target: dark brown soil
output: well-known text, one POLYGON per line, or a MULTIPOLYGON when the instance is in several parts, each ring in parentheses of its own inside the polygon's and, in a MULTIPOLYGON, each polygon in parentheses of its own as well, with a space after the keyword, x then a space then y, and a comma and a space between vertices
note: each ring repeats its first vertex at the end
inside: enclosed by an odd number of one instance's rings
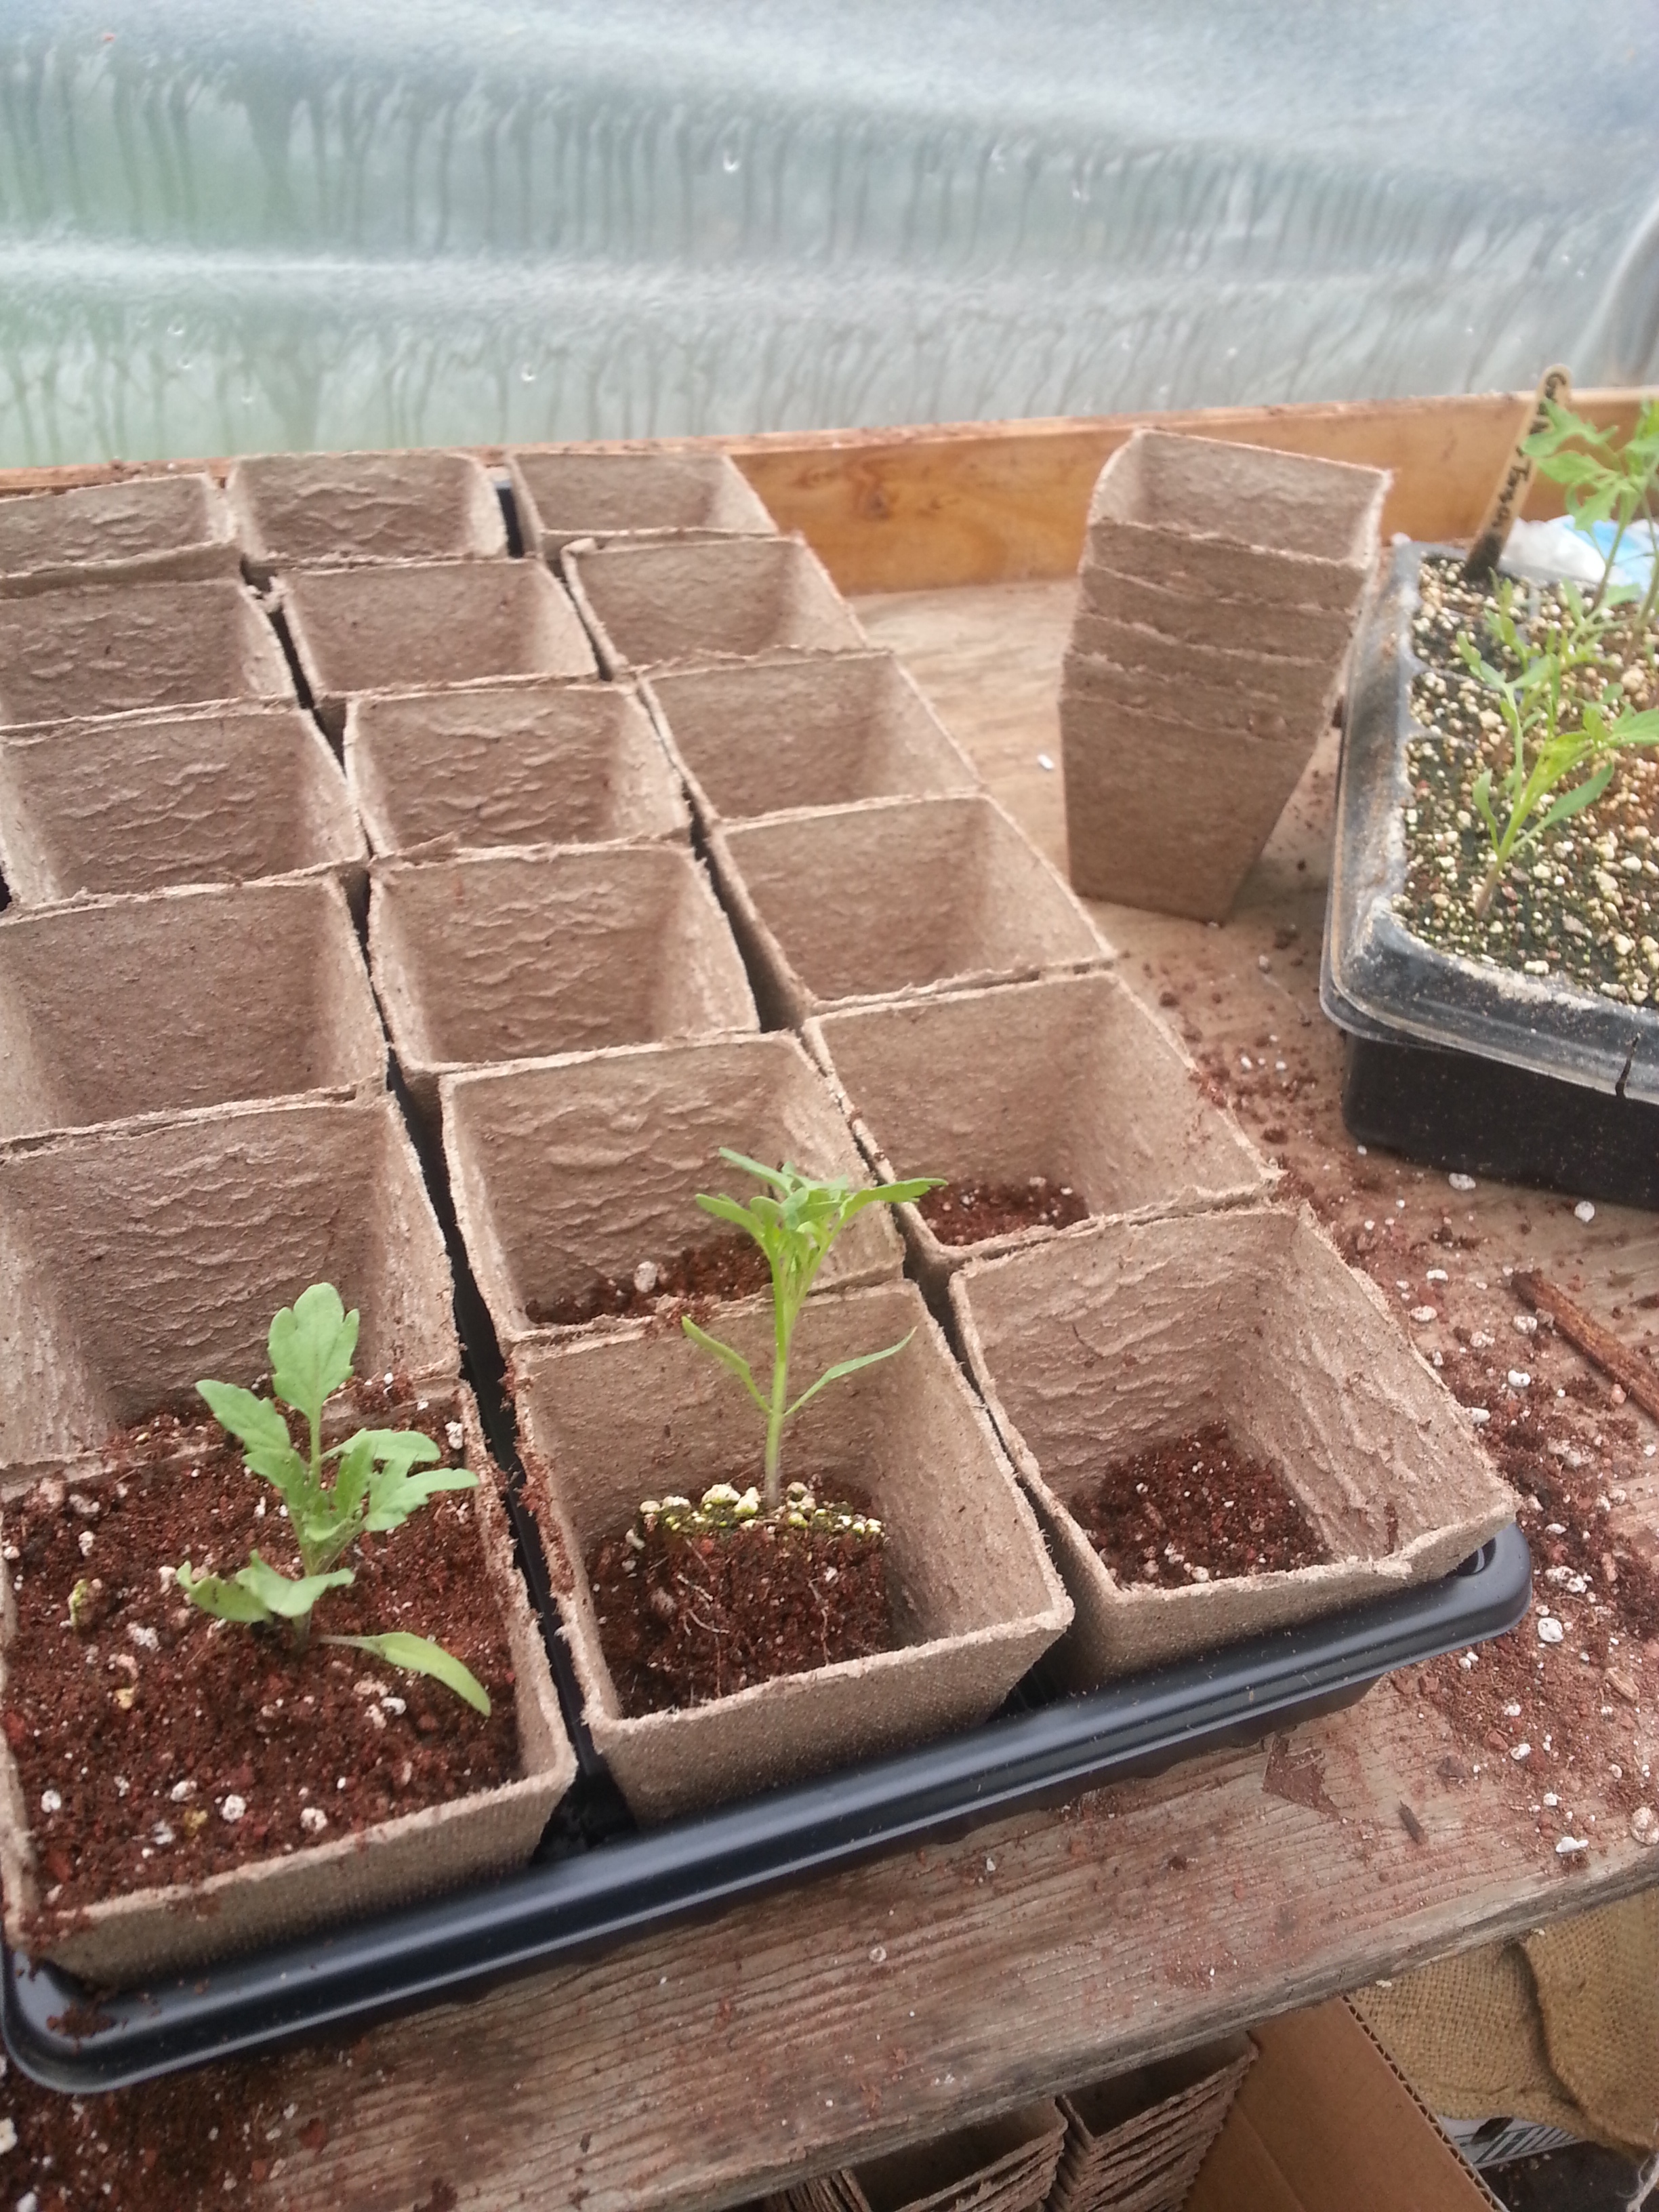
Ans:
MULTIPOLYGON (((76 1488, 42 1484, 4 1515, 4 1547, 19 1615, 2 1720, 21 1773, 50 1908, 62 1914, 112 1893, 201 1879, 236 1864, 360 1832, 372 1823, 508 1781, 520 1772, 509 1650, 483 1569, 469 1493, 443 1494, 389 1537, 366 1537, 346 1559, 358 1579, 321 1600, 310 1650, 296 1659, 283 1632, 221 1625, 182 1601, 164 1575, 184 1559, 234 1572, 253 1547, 283 1571, 298 1567, 275 1492, 243 1470, 240 1449, 216 1425, 161 1416, 114 1439, 112 1478, 76 1488), (320 1643, 320 1633, 376 1633, 398 1627, 435 1639, 469 1665, 492 1698, 488 1721, 439 1684, 320 1643), (84 1579, 94 1585, 77 1631, 69 1621, 69 1593, 84 1579)), ((385 1389, 363 1389, 349 1423, 418 1425, 459 1465, 447 1433, 447 1404, 389 1412, 385 1389)))
POLYGON ((814 1526, 793 1527, 777 1516, 700 1534, 672 1528, 661 1515, 639 1516, 630 1530, 596 1545, 587 1562, 603 1648, 624 1713, 630 1717, 700 1704, 764 1681, 890 1649, 894 1643, 885 1574, 884 1535, 832 1526, 842 1515, 863 1519, 865 1508, 849 1499, 809 1514, 814 1526))
POLYGON ((769 1288, 769 1266, 758 1246, 745 1234, 736 1232, 685 1248, 666 1261, 643 1257, 639 1272, 625 1279, 599 1277, 581 1292, 557 1301, 529 1300, 525 1307, 528 1319, 534 1326, 580 1326, 599 1318, 652 1314, 670 1301, 738 1300, 769 1288))
POLYGON ((918 1202, 918 1209, 938 1240, 950 1245, 965 1245, 1038 1226, 1062 1228, 1090 1218, 1088 1202, 1072 1188, 1061 1186, 1043 1176, 1033 1176, 1025 1182, 959 1182, 928 1192, 918 1202))
POLYGON ((1245 1457, 1218 1424, 1151 1447, 1112 1466, 1095 1491, 1074 1500, 1071 1509, 1097 1552, 1119 1580, 1173 1588, 1252 1573, 1297 1569, 1326 1561, 1330 1555, 1278 1472, 1269 1462, 1245 1457))

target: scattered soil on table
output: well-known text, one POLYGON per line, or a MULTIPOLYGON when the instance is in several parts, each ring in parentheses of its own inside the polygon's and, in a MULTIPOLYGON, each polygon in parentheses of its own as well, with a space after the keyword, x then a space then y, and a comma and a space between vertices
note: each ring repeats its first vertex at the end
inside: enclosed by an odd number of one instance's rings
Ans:
MULTIPOLYGON (((296 1658, 283 1631, 221 1625, 181 1599, 170 1577, 180 1561, 234 1573, 254 1547, 283 1572, 298 1568, 275 1491, 244 1471, 240 1449, 217 1425, 162 1415, 112 1440, 112 1477, 81 1486, 41 1483, 3 1515, 4 1552, 19 1617, 0 1719, 20 1771, 48 1905, 56 1917, 112 1894, 202 1879, 242 1863, 297 1850, 516 1778, 520 1770, 509 1649, 483 1570, 470 1493, 443 1493, 389 1537, 366 1536, 343 1560, 357 1579, 320 1601, 309 1650, 296 1658), (493 1700, 487 1721, 440 1684, 321 1643, 320 1634, 371 1634, 400 1628, 437 1640, 470 1667, 493 1700), (76 1629, 69 1621, 69 1594, 82 1581, 91 1584, 76 1629)), ((347 1425, 414 1425, 434 1438, 448 1465, 460 1464, 459 1430, 445 1402, 392 1409, 397 1386, 358 1389, 347 1425)))
MULTIPOLYGON (((1412 713, 1423 731, 1407 747, 1413 798, 1406 811, 1407 875, 1395 909, 1406 927, 1435 947, 1540 976, 1554 975, 1616 1000, 1643 1006, 1659 988, 1659 754, 1637 750, 1620 756, 1604 795, 1516 855, 1501 878, 1484 921, 1474 915, 1472 902, 1490 866, 1491 845, 1470 793, 1482 768, 1491 770, 1499 824, 1504 814, 1498 787, 1512 757, 1512 742, 1491 693, 1462 665, 1456 636, 1468 635, 1489 662, 1514 676, 1519 667, 1485 629, 1495 593, 1462 583, 1457 561, 1428 558, 1422 565, 1423 604, 1413 624, 1413 647, 1425 665, 1412 683, 1412 713)), ((1632 709, 1659 704, 1659 629, 1638 635, 1633 617, 1610 638, 1606 667, 1582 695, 1593 701, 1604 682, 1617 685, 1632 709)), ((1519 586, 1537 623, 1560 612, 1549 587, 1519 586)))
POLYGON ((1120 1582, 1171 1588, 1255 1573, 1292 1570, 1325 1562, 1330 1555, 1279 1474, 1269 1462, 1250 1458, 1236 1446, 1224 1426, 1216 1423, 1155 1445, 1112 1465, 1096 1489, 1075 1498, 1070 1508, 1095 1548, 1120 1582))
POLYGON ((895 1644, 886 1582, 884 1534, 858 1492, 848 1490, 838 1504, 763 1515, 720 1528, 675 1528, 669 1512, 641 1513, 629 1530, 597 1544, 587 1562, 604 1653, 628 1717, 699 1705, 769 1680, 889 1650, 895 1644))
POLYGON ((927 1192, 918 1202, 918 1210, 938 1240, 948 1245, 965 1245, 1038 1226, 1062 1228, 1090 1218, 1090 1206, 1080 1194, 1043 1176, 1033 1176, 1026 1183, 963 1181, 927 1192))
POLYGON ((686 1247, 665 1261, 644 1256, 632 1275, 625 1278, 599 1277, 583 1291, 556 1301, 527 1300, 526 1316, 534 1326, 578 1327, 599 1318, 653 1314, 666 1303, 741 1299, 769 1288, 770 1269, 762 1249, 745 1234, 737 1232, 686 1247))

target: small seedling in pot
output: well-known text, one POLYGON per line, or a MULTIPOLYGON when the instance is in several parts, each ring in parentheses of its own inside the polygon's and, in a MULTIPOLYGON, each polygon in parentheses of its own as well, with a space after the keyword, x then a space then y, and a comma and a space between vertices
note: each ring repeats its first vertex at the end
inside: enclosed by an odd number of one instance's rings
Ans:
POLYGON ((745 1204, 722 1194, 697 1194, 696 1203, 704 1212, 750 1236, 768 1260, 773 1285, 775 1351, 769 1391, 763 1395, 745 1357, 684 1317, 684 1332, 736 1374, 765 1420, 764 1496, 767 1510, 776 1510, 782 1503, 781 1458, 783 1433, 789 1421, 828 1384, 901 1352, 914 1334, 879 1350, 836 1362, 793 1401, 788 1395, 788 1372, 793 1331, 814 1279, 843 1228, 870 1205, 906 1203, 941 1185, 941 1178, 924 1177, 856 1189, 847 1179, 813 1180, 786 1164, 777 1170, 722 1146, 720 1158, 769 1186, 745 1204))
MULTIPOLYGON (((286 1622, 294 1650, 303 1653, 310 1640, 313 1608, 330 1589, 353 1583, 356 1571, 337 1564, 362 1534, 393 1532, 437 1492, 477 1488, 477 1474, 431 1464, 441 1456, 433 1440, 416 1431, 362 1429, 326 1450, 322 1444, 322 1411, 327 1398, 350 1381, 361 1316, 346 1310, 333 1285, 318 1283, 275 1316, 267 1338, 273 1393, 306 1421, 309 1455, 295 1450, 285 1417, 275 1403, 234 1385, 204 1379, 197 1387, 218 1421, 243 1445, 246 1471, 270 1483, 283 1499, 300 1555, 301 1575, 289 1577, 252 1551, 247 1565, 231 1576, 196 1575, 188 1559, 178 1570, 177 1586, 192 1604, 220 1620, 252 1626, 286 1622)), ((370 1636, 323 1635, 319 1641, 363 1650, 402 1670, 431 1675, 487 1717, 489 1698, 468 1668, 440 1645, 410 1633, 394 1632, 370 1636)))

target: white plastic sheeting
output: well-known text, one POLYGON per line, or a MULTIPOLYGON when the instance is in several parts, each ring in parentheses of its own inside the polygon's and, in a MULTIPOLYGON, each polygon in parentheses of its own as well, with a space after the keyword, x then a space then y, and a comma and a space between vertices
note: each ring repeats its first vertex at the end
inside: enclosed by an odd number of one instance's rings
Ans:
POLYGON ((1294 0, 0 0, 0 460, 12 463, 319 446, 630 435, 1009 416, 1528 386, 1547 360, 1566 358, 1582 381, 1648 371, 1659 320, 1657 11, 1645 0, 1564 11, 1535 0, 1398 0, 1387 9, 1294 0))

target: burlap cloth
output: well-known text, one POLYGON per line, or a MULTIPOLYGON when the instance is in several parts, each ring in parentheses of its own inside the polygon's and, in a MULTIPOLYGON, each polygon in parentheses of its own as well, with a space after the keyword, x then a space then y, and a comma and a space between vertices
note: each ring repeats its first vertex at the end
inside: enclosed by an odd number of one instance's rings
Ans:
POLYGON ((1470 1951, 1352 1995, 1354 2007, 1431 2110, 1450 2118, 1515 2117, 1546 2123, 1639 2158, 1659 2146, 1659 1889, 1652 1889, 1517 1940, 1470 1951))

